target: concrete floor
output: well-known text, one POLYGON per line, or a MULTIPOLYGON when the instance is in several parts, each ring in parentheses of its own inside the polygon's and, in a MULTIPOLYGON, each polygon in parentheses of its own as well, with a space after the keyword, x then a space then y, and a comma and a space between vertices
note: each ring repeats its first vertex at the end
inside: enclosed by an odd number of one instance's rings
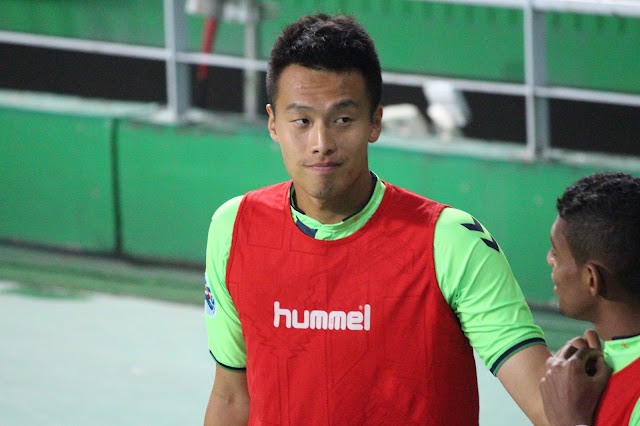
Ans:
POLYGON ((192 425, 201 424, 212 383, 215 367, 208 354, 202 310, 194 306, 93 293, 79 296, 25 294, 18 285, 5 282, 0 284, 0 404, 0 425, 7 425, 192 425))
MULTIPOLYGON (((44 290, 7 281, 0 281, 0 407, 0 424, 15 426, 30 425, 200 425, 213 380, 215 366, 208 353, 202 307, 198 306, 94 293, 70 293, 62 289, 44 290)), ((481 402, 481 425, 531 425, 493 375, 478 361, 478 371, 481 402)))

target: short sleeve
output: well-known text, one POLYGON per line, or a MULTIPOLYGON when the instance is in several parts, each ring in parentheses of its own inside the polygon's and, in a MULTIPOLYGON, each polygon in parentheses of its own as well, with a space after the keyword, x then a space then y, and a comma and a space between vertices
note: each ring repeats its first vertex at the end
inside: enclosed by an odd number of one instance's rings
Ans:
POLYGON ((491 372, 495 374, 505 360, 518 351, 532 345, 545 343, 542 330, 534 324, 533 317, 522 292, 498 243, 482 225, 468 213, 452 208, 445 208, 441 214, 436 225, 434 240, 434 258, 437 278, 443 295, 458 317, 465 335, 491 372))
POLYGON ((226 271, 235 220, 242 197, 240 196, 232 199, 221 206, 213 215, 208 234, 206 254, 205 289, 205 318, 208 337, 208 346, 211 354, 217 363, 225 368, 236 370, 246 368, 246 350, 239 317, 226 286, 226 271))
POLYGON ((639 398, 636 402, 634 410, 633 410, 630 418, 629 425, 640 425, 640 400, 639 398))

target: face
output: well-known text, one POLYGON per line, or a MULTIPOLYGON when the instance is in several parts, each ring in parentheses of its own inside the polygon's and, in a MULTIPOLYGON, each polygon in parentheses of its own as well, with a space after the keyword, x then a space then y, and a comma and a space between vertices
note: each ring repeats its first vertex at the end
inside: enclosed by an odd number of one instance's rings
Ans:
POLYGON ((589 290, 586 265, 578 265, 571 252, 565 235, 566 223, 564 219, 557 217, 551 229, 551 247, 547 255, 547 262, 552 268, 551 278, 554 284, 554 292, 557 296, 559 304, 559 309, 562 314, 571 318, 589 321, 590 317, 589 313, 593 305, 593 298, 589 290))
POLYGON ((311 199, 330 201, 344 201, 359 197, 363 192, 367 198, 371 190, 368 160, 368 144, 376 141, 380 135, 382 110, 379 106, 372 117, 370 111, 370 101, 366 91, 365 80, 360 72, 335 72, 314 70, 294 64, 286 67, 280 76, 275 101, 275 109, 268 104, 270 136, 280 146, 285 167, 294 182, 298 206, 304 209, 303 205, 311 199))

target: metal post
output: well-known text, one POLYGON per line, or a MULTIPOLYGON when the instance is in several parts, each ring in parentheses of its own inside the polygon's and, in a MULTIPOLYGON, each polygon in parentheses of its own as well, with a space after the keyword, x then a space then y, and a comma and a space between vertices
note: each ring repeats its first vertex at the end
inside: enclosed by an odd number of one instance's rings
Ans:
POLYGON ((178 123, 184 121, 184 116, 190 106, 190 82, 189 65, 178 61, 177 57, 177 53, 181 51, 186 51, 187 47, 185 5, 185 0, 164 0, 164 8, 165 48, 167 52, 166 66, 167 110, 165 119, 172 123, 178 123))
MULTIPOLYGON (((244 42, 245 58, 254 61, 258 59, 259 31, 260 16, 257 4, 255 0, 245 0, 245 5, 247 14, 246 18, 244 36, 244 42)), ((249 121, 256 121, 258 113, 258 96, 260 88, 259 74, 257 70, 253 68, 245 68, 244 73, 244 108, 245 118, 249 121)))
POLYGON ((526 96, 525 94, 526 117, 527 155, 531 161, 535 158, 547 158, 550 146, 550 131, 549 102, 547 98, 538 95, 537 89, 547 85, 546 25, 544 12, 533 7, 533 0, 528 0, 527 4, 523 11, 524 27, 525 76, 526 96))

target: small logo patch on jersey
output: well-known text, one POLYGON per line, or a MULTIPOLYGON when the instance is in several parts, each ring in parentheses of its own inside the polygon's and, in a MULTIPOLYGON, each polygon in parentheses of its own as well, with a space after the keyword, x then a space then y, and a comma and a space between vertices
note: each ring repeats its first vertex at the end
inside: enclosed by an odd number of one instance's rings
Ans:
POLYGON ((205 272, 205 284, 204 288, 205 292, 205 312, 209 317, 214 317, 216 312, 216 303, 211 291, 210 285, 207 274, 205 272))

